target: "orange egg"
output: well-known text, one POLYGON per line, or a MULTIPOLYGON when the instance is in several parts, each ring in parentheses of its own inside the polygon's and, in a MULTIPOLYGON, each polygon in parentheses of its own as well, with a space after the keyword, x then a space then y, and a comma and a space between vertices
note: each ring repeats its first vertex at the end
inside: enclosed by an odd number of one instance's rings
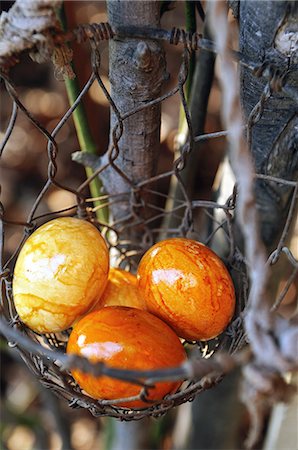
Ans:
POLYGON ((162 319, 170 325, 180 337, 190 340, 207 340, 215 337, 225 329, 233 316, 235 305, 235 296, 233 283, 225 266, 218 256, 210 249, 197 241, 181 238, 173 238, 158 243, 147 251, 140 262, 137 275, 139 288, 145 299, 148 310, 162 319))
MULTIPOLYGON (((162 321, 148 312, 143 310, 121 306, 110 306, 90 313, 80 320, 74 327, 68 341, 67 352, 82 355, 93 361, 102 361, 113 368, 146 370, 175 367, 180 365, 187 358, 184 349, 179 339, 172 329, 162 321)), ((95 399, 106 399, 111 400, 139 395, 140 386, 106 376, 96 377, 73 369, 72 375, 83 390, 95 399)), ((150 389, 148 397, 152 402, 159 401, 167 394, 175 391, 181 386, 181 381, 167 381, 156 383, 154 388, 150 389)), ((122 401, 121 406, 136 408, 143 408, 151 405, 139 399, 132 401, 122 401)))
POLYGON ((55 219, 41 226, 28 238, 21 250, 15 266, 13 282, 13 294, 15 306, 21 320, 30 328, 41 333, 57 332, 69 328, 75 320, 90 309, 102 294, 107 284, 109 267, 109 255, 107 246, 99 231, 89 222, 75 218, 68 217, 55 219))
POLYGON ((141 309, 145 309, 145 303, 140 292, 138 288, 137 281, 137 277, 129 272, 119 269, 111 268, 109 273, 108 282, 103 294, 98 302, 92 310, 96 310, 108 306, 126 306, 133 307, 141 309))

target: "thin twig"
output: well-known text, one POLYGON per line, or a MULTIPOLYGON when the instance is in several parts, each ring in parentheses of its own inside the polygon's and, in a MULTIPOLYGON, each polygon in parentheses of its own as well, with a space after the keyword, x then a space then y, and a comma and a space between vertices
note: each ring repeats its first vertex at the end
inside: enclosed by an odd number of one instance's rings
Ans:
POLYGON ((49 360, 56 364, 61 363, 63 370, 78 369, 98 377, 102 375, 109 376, 121 380, 141 385, 145 385, 143 380, 147 379, 146 384, 164 380, 175 380, 197 378, 204 376, 210 372, 219 371, 229 371, 233 369, 236 362, 240 363, 245 355, 240 357, 238 355, 236 359, 225 354, 217 355, 215 360, 204 359, 194 360, 189 360, 177 367, 154 370, 134 370, 111 367, 102 362, 90 362, 87 358, 73 354, 66 354, 59 351, 51 350, 32 340, 15 328, 12 328, 4 319, 0 318, 0 330, 6 337, 12 348, 16 345, 42 358, 47 365, 49 360))

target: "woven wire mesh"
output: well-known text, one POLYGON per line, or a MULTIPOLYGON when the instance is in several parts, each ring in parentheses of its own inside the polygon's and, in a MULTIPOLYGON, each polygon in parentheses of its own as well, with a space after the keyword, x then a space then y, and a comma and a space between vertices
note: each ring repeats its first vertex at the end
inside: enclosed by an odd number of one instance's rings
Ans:
MULTIPOLYGON (((250 267, 235 238, 235 212, 237 208, 237 187, 232 188, 227 198, 219 202, 189 196, 181 175, 196 142, 211 141, 228 134, 230 130, 196 136, 193 133, 190 111, 184 93, 184 87, 187 77, 191 45, 186 35, 176 30, 171 41, 175 44, 182 40, 182 59, 176 86, 168 92, 136 109, 121 114, 117 107, 117 99, 112 99, 105 88, 100 73, 100 62, 94 33, 90 40, 91 48, 90 77, 74 104, 67 111, 53 130, 47 130, 24 105, 8 76, 3 74, 4 87, 13 107, 1 146, 1 157, 5 152, 19 115, 23 114, 45 138, 47 142, 47 180, 38 194, 24 224, 7 220, 1 202, 1 256, 2 314, 12 327, 41 347, 41 354, 58 350, 64 352, 70 330, 61 333, 40 335, 27 328, 20 320, 15 311, 12 294, 12 280, 13 268, 20 249, 30 234, 41 224, 54 217, 67 216, 77 216, 90 221, 102 231, 113 257, 113 265, 135 271, 140 256, 155 242, 161 238, 182 236, 190 237, 212 247, 219 235, 225 242, 227 250, 222 256, 233 278, 237 293, 237 304, 234 318, 224 333, 215 339, 205 342, 183 342, 195 360, 208 359, 221 350, 233 354, 246 344, 243 320, 248 299, 250 267), (136 183, 116 165, 125 120, 179 93, 188 125, 187 140, 180 150, 180 156, 174 162, 171 170, 136 183), (113 140, 107 151, 109 156, 107 164, 94 172, 92 176, 75 188, 57 181, 57 155, 62 151, 56 139, 57 135, 70 120, 75 109, 90 89, 95 80, 106 97, 117 118, 116 124, 111 133, 113 140), (111 169, 126 180, 128 188, 125 192, 101 196, 99 205, 94 206, 97 199, 90 197, 88 186, 95 177, 111 169), (77 202, 70 209, 40 214, 39 210, 47 194, 53 188, 68 191, 75 195, 77 202), (103 223, 98 219, 97 210, 116 205, 120 201, 127 213, 125 218, 115 222, 103 223), (4 262, 5 237, 11 226, 23 229, 23 235, 13 254, 4 262), (156 182, 174 180, 181 192, 179 200, 155 189, 156 182), (206 217, 209 226, 202 231, 201 222, 197 220, 198 214, 206 217), (138 230, 136 239, 133 238, 135 230, 138 230)), ((94 415, 107 415, 127 420, 138 419, 148 415, 159 416, 174 406, 193 399, 199 393, 220 381, 222 375, 218 372, 209 373, 208 377, 192 378, 185 381, 177 393, 166 396, 164 400, 155 405, 148 404, 148 408, 140 410, 118 407, 122 400, 95 400, 84 394, 60 361, 47 358, 11 340, 10 345, 17 346, 24 361, 47 388, 51 388, 56 394, 68 401, 69 406, 87 408, 94 415)), ((292 190, 292 199, 287 221, 276 249, 268 258, 268 263, 275 263, 283 251, 293 268, 284 289, 275 300, 273 308, 278 307, 297 273, 298 264, 285 242, 290 225, 293 220, 293 212, 297 195, 298 183, 271 177, 264 174, 256 174, 255 178, 260 178, 266 183, 284 184, 292 190)), ((261 116, 261 110, 268 94, 268 86, 248 121, 248 137, 261 116)), ((139 398, 146 401, 150 377, 140 387, 139 398)))

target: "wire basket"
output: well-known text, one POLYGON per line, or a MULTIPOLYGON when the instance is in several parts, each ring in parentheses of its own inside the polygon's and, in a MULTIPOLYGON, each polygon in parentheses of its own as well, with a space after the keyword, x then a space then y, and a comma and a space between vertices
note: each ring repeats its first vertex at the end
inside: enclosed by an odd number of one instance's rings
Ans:
MULTIPOLYGON (((261 341, 258 337, 253 342, 248 320, 245 331, 244 320, 249 310, 258 311, 260 292, 264 292, 264 281, 256 280, 254 261, 261 261, 261 275, 266 274, 267 267, 277 261, 281 253, 285 253, 293 268, 285 289, 274 302, 274 310, 278 307, 297 272, 298 264, 284 241, 292 221, 298 186, 297 182, 278 179, 262 174, 256 174, 249 170, 241 172, 246 163, 250 164, 250 157, 241 162, 239 155, 245 146, 241 121, 236 133, 231 131, 233 126, 232 112, 239 94, 236 87, 232 93, 232 99, 224 96, 228 113, 223 117, 227 130, 217 133, 194 135, 189 108, 184 92, 191 52, 200 48, 213 52, 214 45, 197 34, 191 35, 177 29, 159 31, 159 38, 183 47, 181 64, 177 84, 172 90, 125 113, 118 110, 117 99, 112 99, 105 87, 100 75, 99 40, 113 39, 115 34, 108 24, 81 26, 76 32, 66 35, 67 40, 88 41, 91 45, 90 77, 76 101, 63 116, 53 131, 46 130, 24 106, 10 80, 8 70, 2 73, 5 89, 12 105, 12 111, 1 147, 2 156, 12 135, 18 115, 22 113, 47 140, 48 172, 47 181, 37 196, 25 224, 6 220, 4 208, 1 203, 1 270, 2 298, 1 305, 3 333, 7 338, 10 346, 17 347, 24 361, 44 386, 51 389, 59 396, 65 399, 71 408, 86 408, 95 416, 110 416, 125 420, 136 420, 148 416, 160 416, 173 407, 194 399, 196 395, 218 383, 231 368, 249 361, 247 353, 240 352, 247 343, 246 331, 254 349, 261 341), (218 337, 206 342, 183 342, 191 356, 188 364, 173 369, 148 373, 123 371, 101 365, 92 367, 87 361, 66 357, 65 350, 70 330, 55 334, 40 335, 27 328, 16 315, 12 293, 12 278, 14 265, 20 249, 28 237, 38 226, 52 218, 62 216, 76 216, 92 222, 102 233, 106 240, 115 266, 135 272, 140 256, 158 240, 177 236, 190 237, 214 248, 218 239, 225 244, 225 252, 221 255, 234 281, 237 297, 237 303, 234 318, 226 330, 218 337), (173 164, 172 170, 152 176, 137 182, 133 180, 117 166, 122 135, 127 120, 159 104, 176 93, 180 95, 188 127, 187 140, 180 148, 180 154, 173 164), (95 80, 107 99, 116 118, 111 134, 111 143, 105 156, 107 162, 93 169, 93 174, 82 184, 74 189, 57 181, 57 157, 60 150, 56 137, 71 118, 76 108, 95 80), (235 166, 236 183, 225 198, 213 201, 192 197, 188 194, 182 175, 196 143, 219 138, 226 135, 230 139, 231 157, 237 159, 235 166), (245 245, 241 245, 236 234, 240 230, 235 215, 242 215, 256 179, 269 184, 282 184, 290 189, 292 201, 280 240, 275 250, 264 258, 256 229, 255 203, 249 204, 247 224, 242 220, 245 245), (97 373, 127 380, 142 380, 138 398, 148 402, 148 407, 141 409, 120 407, 121 400, 94 400, 84 393, 73 379, 69 370, 73 367, 84 367, 97 373), (77 203, 67 210, 39 214, 39 207, 52 187, 71 192, 77 197, 77 203), (98 198, 89 197, 88 186, 98 176, 104 178, 106 173, 116 172, 127 187, 125 191, 109 193, 98 198), (156 380, 172 378, 185 380, 178 392, 167 396, 157 404, 152 405, 147 399, 148 385, 156 380), (15 226, 23 228, 23 236, 15 251, 7 261, 3 261, 5 236, 8 230, 15 226), (120 204, 126 214, 109 222, 105 222, 100 213, 108 207, 113 215, 120 204), (168 186, 171 179, 180 195, 174 197, 155 188, 164 180, 168 186), (200 217, 205 217, 209 225, 202 231, 200 217)), ((247 125, 249 137, 261 116, 256 114, 257 107, 261 110, 264 100, 264 95, 250 117, 247 125)), ((226 47, 221 50, 228 71, 235 61, 226 47)), ((88 157, 87 153, 79 153, 74 157, 78 160, 88 157)), ((59 38, 61 44, 63 35, 60 31, 56 36, 56 46, 59 38)), ((221 13, 216 11, 213 18, 215 24, 221 13)), ((227 89, 223 75, 222 86, 224 95, 227 89)), ((134 37, 142 34, 142 30, 136 29, 134 37)), ((143 38, 150 38, 147 30, 143 38)), ((87 164, 94 164, 92 157, 87 164)), ((221 38, 215 35, 215 41, 221 38)))

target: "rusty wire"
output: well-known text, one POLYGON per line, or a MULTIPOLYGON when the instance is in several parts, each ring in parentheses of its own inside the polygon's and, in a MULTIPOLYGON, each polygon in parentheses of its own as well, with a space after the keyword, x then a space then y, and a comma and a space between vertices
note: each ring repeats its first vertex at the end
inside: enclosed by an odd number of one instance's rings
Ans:
MULTIPOLYGON (((86 39, 90 42, 91 50, 90 76, 75 103, 68 110, 52 132, 45 129, 23 105, 7 74, 3 75, 6 90, 12 102, 12 113, 1 146, 2 155, 13 130, 18 114, 22 113, 47 139, 48 172, 46 182, 38 194, 25 223, 6 221, 4 207, 0 203, 0 239, 1 269, 0 278, 2 290, 1 312, 3 317, 0 323, 10 345, 17 347, 25 362, 45 386, 51 388, 56 394, 65 399, 72 408, 85 407, 95 416, 102 415, 111 416, 126 420, 136 420, 149 415, 158 417, 174 406, 194 399, 197 394, 219 382, 224 374, 236 366, 248 362, 250 354, 239 352, 247 343, 243 324, 247 311, 249 292, 249 281, 252 271, 253 258, 260 255, 259 248, 249 249, 256 251, 252 258, 236 245, 234 237, 234 214, 239 205, 239 194, 236 187, 224 204, 189 197, 181 178, 181 173, 195 142, 214 139, 231 134, 232 122, 229 116, 226 120, 227 130, 194 136, 189 109, 184 94, 184 85, 187 78, 189 53, 190 49, 204 48, 212 52, 217 51, 214 43, 205 41, 198 35, 189 35, 181 30, 157 30, 125 29, 113 30, 106 24, 83 26, 71 35, 81 42, 86 39), (87 218, 102 230, 110 248, 116 249, 118 253, 116 265, 136 269, 136 255, 140 255, 162 235, 168 237, 189 235, 210 245, 217 233, 222 232, 229 247, 225 261, 237 287, 237 307, 234 319, 225 332, 217 338, 209 342, 185 343, 188 348, 197 350, 200 356, 195 356, 185 365, 168 371, 164 370, 144 374, 140 371, 123 371, 100 364, 92 365, 83 358, 71 358, 64 353, 69 331, 41 336, 26 327, 19 319, 14 308, 12 293, 12 279, 13 267, 22 244, 37 226, 53 216, 78 214, 87 218), (128 112, 121 114, 105 87, 100 76, 100 58, 98 40, 114 38, 114 33, 166 40, 175 44, 182 43, 184 47, 177 85, 171 91, 128 112), (171 170, 135 184, 117 165, 120 141, 125 119, 176 94, 180 95, 188 126, 188 138, 171 170), (117 122, 112 132, 112 141, 107 151, 108 163, 97 167, 92 176, 75 189, 56 181, 57 157, 59 150, 55 137, 71 117, 74 111, 95 80, 107 99, 117 118, 117 122), (70 375, 69 370, 74 367, 138 383, 141 387, 139 395, 129 400, 141 399, 147 401, 147 393, 154 380, 174 377, 185 380, 179 392, 169 395, 157 405, 148 404, 148 409, 134 410, 117 406, 124 399, 112 400, 94 400, 83 393, 70 375), (93 203, 96 199, 88 197, 87 188, 93 178, 100 175, 110 167, 114 170, 127 182, 128 192, 100 197, 105 202, 94 208, 93 203), (38 209, 46 194, 53 186, 72 192, 77 197, 77 204, 68 209, 39 215, 38 209), (169 197, 154 189, 154 181, 175 177, 184 197, 169 211, 159 203, 169 197), (119 221, 107 224, 98 222, 95 215, 97 209, 118 203, 127 203, 128 216, 119 221), (12 225, 22 227, 23 235, 15 251, 7 261, 3 261, 5 236, 4 228, 12 225), (211 224, 210 234, 204 235, 197 227, 193 214, 198 211, 205 213, 211 224), (122 231, 142 225, 143 239, 137 242, 122 239, 122 231), (179 224, 173 228, 164 229, 162 219, 168 215, 175 215, 179 224), (142 217, 142 208, 144 204, 151 213, 149 217, 142 217), (220 210, 224 215, 219 219, 214 216, 214 210, 220 210), (147 193, 155 195, 147 202, 147 193)), ((283 290, 272 303, 272 310, 277 309, 297 273, 298 263, 284 241, 293 220, 294 206, 297 198, 298 182, 276 178, 262 174, 251 174, 249 185, 251 189, 253 179, 260 178, 265 182, 284 184, 292 188, 292 200, 287 220, 278 245, 274 252, 268 256, 263 268, 277 263, 282 252, 294 268, 283 290)), ((246 128, 249 145, 253 127, 260 120, 265 103, 273 92, 271 80, 269 80, 259 101, 251 113, 246 128)), ((230 51, 230 56, 237 57, 239 61, 255 71, 257 65, 241 61, 242 56, 230 51)), ((243 135, 243 125, 239 123, 238 137, 243 135)))

